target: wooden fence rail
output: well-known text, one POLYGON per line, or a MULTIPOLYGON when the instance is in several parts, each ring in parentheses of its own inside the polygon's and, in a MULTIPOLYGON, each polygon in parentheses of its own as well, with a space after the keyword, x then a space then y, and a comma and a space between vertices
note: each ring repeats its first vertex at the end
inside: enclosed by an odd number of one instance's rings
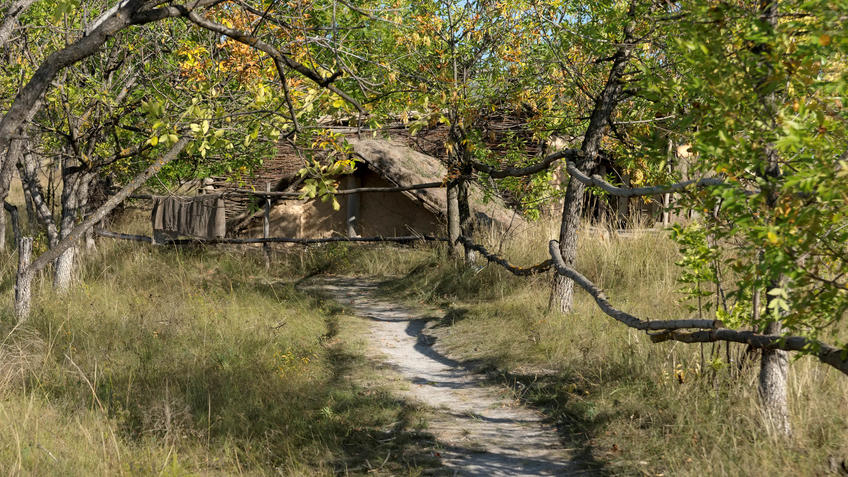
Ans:
POLYGON ((144 242, 156 245, 187 245, 252 244, 288 243, 305 245, 342 242, 354 242, 358 243, 371 242, 384 242, 405 243, 441 241, 447 241, 447 238, 425 235, 383 237, 379 236, 373 237, 342 237, 308 238, 270 237, 258 238, 231 238, 209 239, 176 239, 154 242, 152 238, 145 235, 128 234, 99 229, 95 231, 99 236, 115 239, 144 242))

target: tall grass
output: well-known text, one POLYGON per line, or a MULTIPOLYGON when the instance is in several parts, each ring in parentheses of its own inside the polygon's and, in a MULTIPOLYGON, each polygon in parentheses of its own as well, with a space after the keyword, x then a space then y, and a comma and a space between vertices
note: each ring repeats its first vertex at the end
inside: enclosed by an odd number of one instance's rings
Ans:
MULTIPOLYGON (((757 360, 740 346, 656 343, 601 314, 588 296, 578 291, 574 312, 567 315, 547 312, 551 275, 517 278, 494 265, 470 267, 449 259, 443 244, 410 247, 343 245, 277 248, 271 273, 265 272, 258 254, 249 249, 173 249, 103 242, 97 254, 87 256, 77 285, 68 296, 53 296, 45 276, 29 323, 13 327, 8 294, 0 310, 0 471, 33 475, 198 474, 416 474, 434 464, 424 456, 429 445, 420 409, 394 398, 378 364, 369 360, 359 337, 365 324, 333 305, 297 291, 294 282, 314 273, 384 276, 386 297, 442 307, 446 313, 430 330, 443 350, 488 372, 491 379, 512 389, 517 398, 540 408, 556 423, 586 466, 604 475, 821 475, 836 471, 848 455, 848 379, 807 357, 793 362, 790 373, 793 437, 784 441, 763 430, 756 392, 757 360)), ((687 317, 687 307, 679 301, 675 246, 661 233, 618 235, 590 228, 581 237, 578 269, 606 290, 614 305, 646 318, 687 317)), ((546 259, 547 239, 555 235, 554 225, 542 223, 507 237, 483 237, 487 245, 520 264, 529 265, 546 259)), ((5 289, 10 290, 15 256, 1 256, 5 289)), ((132 232, 133 222, 117 226, 132 232)))
MULTIPOLYGON (((574 311, 567 315, 547 312, 551 275, 517 278, 493 264, 478 269, 443 259, 445 250, 435 249, 429 253, 417 252, 418 261, 396 269, 400 277, 386 283, 385 291, 396 298, 442 306, 447 313, 432 330, 441 349, 490 373, 491 378, 513 388, 516 397, 544 409, 578 451, 585 464, 599 473, 630 475, 824 475, 848 464, 848 378, 813 359, 805 356, 792 362, 790 374, 790 402, 794 435, 784 441, 763 428, 756 392, 757 355, 738 345, 689 345, 681 343, 652 344, 646 335, 628 328, 601 313, 588 295, 578 291, 574 311)), ((638 316, 655 319, 691 316, 681 299, 675 262, 679 257, 675 246, 663 233, 635 232, 619 236, 600 228, 588 228, 581 236, 577 269, 606 290, 613 304, 638 316)), ((547 240, 556 234, 551 224, 541 223, 505 240, 498 236, 484 238, 488 245, 519 264, 529 265, 547 258, 547 240)), ((360 268, 364 256, 400 264, 385 248, 380 253, 368 251, 346 252, 346 260, 360 268)), ((337 274, 352 271, 336 267, 337 274)))
MULTIPOLYGON (((363 324, 335 305, 301 293, 293 285, 298 276, 282 265, 267 274, 258 255, 234 250, 166 249, 135 244, 102 242, 98 253, 86 256, 78 283, 67 296, 54 295, 46 278, 37 292, 31 319, 14 327, 7 294, 0 312, 0 473, 35 475, 229 475, 240 474, 319 475, 375 473, 379 475, 418 475, 430 462, 419 454, 428 443, 418 408, 393 397, 388 381, 375 372, 358 335, 363 324)), ((7 290, 12 259, 4 257, 7 290)))

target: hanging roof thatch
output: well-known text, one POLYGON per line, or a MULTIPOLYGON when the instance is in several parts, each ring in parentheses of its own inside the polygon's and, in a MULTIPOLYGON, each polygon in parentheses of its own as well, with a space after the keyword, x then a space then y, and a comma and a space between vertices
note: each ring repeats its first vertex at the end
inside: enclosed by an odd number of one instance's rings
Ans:
MULTIPOLYGON (((417 151, 399 141, 387 139, 365 139, 347 138, 356 155, 381 176, 398 186, 409 186, 423 183, 443 181, 449 172, 440 160, 417 151)), ((524 221, 516 212, 511 210, 497 197, 489 197, 478 187, 472 184, 469 200, 471 209, 477 220, 489 223, 493 222, 505 227, 517 221, 524 221)), ((446 188, 404 191, 404 194, 420 202, 429 210, 435 214, 443 216, 447 207, 446 188)))

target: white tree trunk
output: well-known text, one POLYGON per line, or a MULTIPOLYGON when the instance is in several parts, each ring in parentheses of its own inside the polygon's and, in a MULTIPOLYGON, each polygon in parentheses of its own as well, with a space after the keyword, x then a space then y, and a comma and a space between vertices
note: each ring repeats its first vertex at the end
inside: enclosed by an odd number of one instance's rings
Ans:
POLYGON ((6 220, 5 211, 0 212, 0 252, 4 252, 6 249, 6 220))
POLYGON ((76 246, 71 246, 63 252, 55 262, 54 279, 53 285, 55 290, 60 293, 65 293, 69 288, 73 280, 74 269, 76 250, 76 246))
MULTIPOLYGON (((792 431, 789 419, 787 377, 789 364, 787 351, 773 349, 763 349, 761 359, 758 386, 759 395, 765 424, 769 432, 787 437, 791 435, 792 431)), ((778 320, 768 321, 764 333, 768 335, 782 335, 782 325, 778 320)), ((769 288, 780 287, 782 280, 777 279, 770 283, 769 288)), ((769 294, 766 309, 771 309, 770 302, 775 298, 769 294)))
POLYGON ((18 270, 16 278, 15 293, 15 315, 18 322, 22 322, 29 317, 31 306, 31 292, 32 272, 28 270, 32 253, 33 237, 22 237, 18 245, 19 257, 18 270))

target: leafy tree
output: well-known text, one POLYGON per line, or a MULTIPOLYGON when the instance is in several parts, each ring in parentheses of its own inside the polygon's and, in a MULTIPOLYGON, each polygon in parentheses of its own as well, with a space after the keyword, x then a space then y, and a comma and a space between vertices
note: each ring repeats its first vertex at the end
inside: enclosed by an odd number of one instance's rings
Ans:
MULTIPOLYGON (((844 3, 767 1, 735 4, 684 1, 680 6, 680 35, 673 44, 675 56, 685 68, 684 73, 660 89, 667 98, 687 98, 685 132, 691 138, 696 157, 695 165, 702 174, 719 175, 727 184, 690 197, 689 206, 706 212, 701 219, 708 235, 714 238, 713 252, 717 270, 734 277, 731 283, 714 278, 729 303, 715 311, 720 318, 735 326, 748 326, 771 335, 787 333, 819 339, 823 334, 838 341, 840 325, 848 308, 845 277, 848 233, 846 218, 846 112, 843 106, 848 85, 844 66, 848 45, 845 40, 844 3)), ((772 425, 781 432, 789 433, 786 399, 787 356, 782 351, 768 350, 763 353, 760 388, 772 425)), ((698 232, 680 228, 682 238, 698 232)))

